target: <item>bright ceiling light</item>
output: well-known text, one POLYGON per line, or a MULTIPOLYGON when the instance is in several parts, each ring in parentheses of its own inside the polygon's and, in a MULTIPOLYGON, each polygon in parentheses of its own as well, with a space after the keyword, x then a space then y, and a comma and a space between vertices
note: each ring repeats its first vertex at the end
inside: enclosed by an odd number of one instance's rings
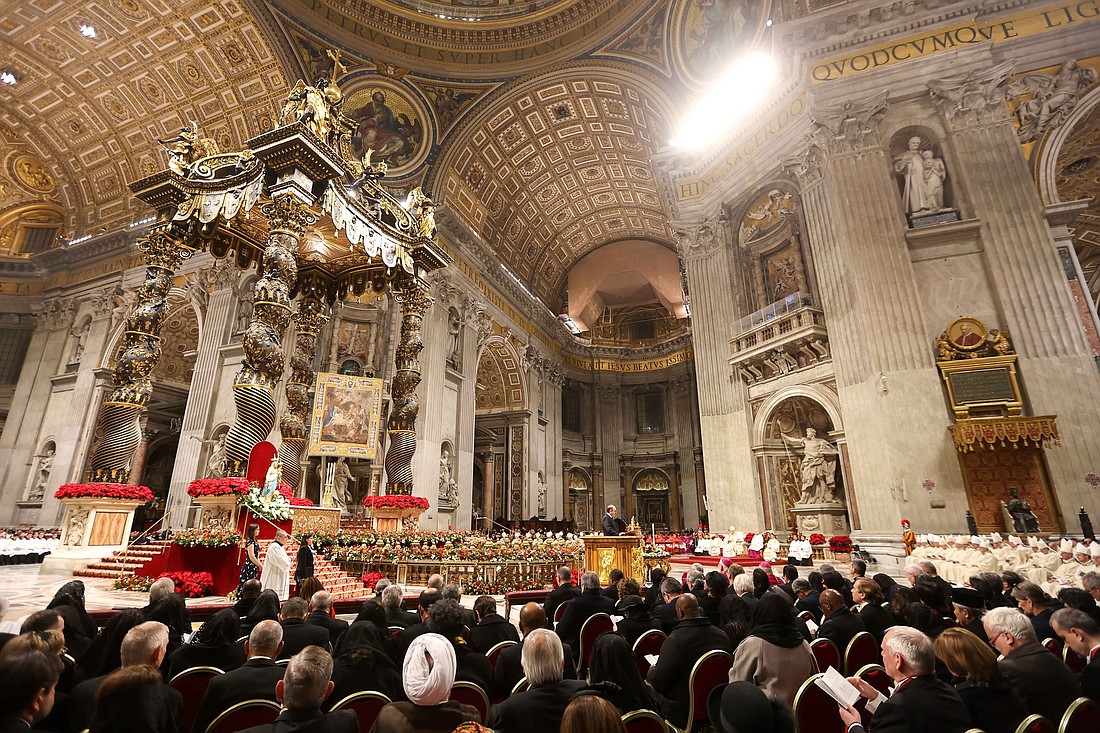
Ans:
POLYGON ((0 73, 0 82, 7 85, 14 85, 17 81, 16 77, 11 71, 5 70, 0 73))
POLYGON ((729 68, 707 91, 705 96, 695 105, 683 119, 677 134, 670 142, 672 146, 684 149, 702 149, 723 139, 732 127, 750 113, 773 87, 778 71, 774 59, 767 54, 755 53, 738 58, 729 68))
POLYGON ((87 24, 81 24, 80 31, 83 36, 90 39, 96 39, 96 31, 93 25, 87 24))

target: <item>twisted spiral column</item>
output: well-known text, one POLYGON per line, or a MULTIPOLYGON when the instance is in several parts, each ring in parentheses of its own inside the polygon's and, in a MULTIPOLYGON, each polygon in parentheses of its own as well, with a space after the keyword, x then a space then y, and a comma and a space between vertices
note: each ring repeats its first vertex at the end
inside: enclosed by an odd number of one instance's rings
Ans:
POLYGON ((316 221, 316 216, 310 213, 299 199, 288 194, 260 207, 269 220, 270 231, 262 263, 262 274, 255 287, 252 321, 246 330, 243 342, 245 355, 244 362, 233 383, 233 395, 238 417, 226 434, 224 475, 239 477, 246 474, 249 455, 256 444, 267 439, 276 422, 275 387, 282 375, 285 357, 282 341, 291 317, 290 293, 297 280, 297 245, 306 227, 316 221))
POLYGON ((133 309, 127 319, 121 346, 122 352, 117 361, 113 378, 114 390, 101 407, 96 432, 96 443, 89 461, 91 480, 95 482, 124 483, 128 481, 130 464, 142 438, 140 416, 145 410, 152 392, 150 376, 161 356, 160 329, 168 308, 167 299, 174 271, 195 252, 166 232, 158 232, 139 240, 139 246, 147 265, 144 282, 136 294, 133 309))
POLYGON ((405 290, 396 293, 396 298, 402 307, 401 339, 395 353, 396 372, 391 385, 391 412, 387 424, 389 444, 385 459, 386 480, 386 494, 411 494, 413 487, 412 459, 416 449, 415 423, 419 410, 416 389, 421 379, 421 370, 418 356, 423 348, 421 333, 424 315, 432 302, 425 284, 417 282, 405 290))
POLYGON ((291 374, 286 385, 287 407, 279 423, 282 441, 279 451, 279 456, 283 471, 283 479, 300 494, 303 489, 301 459, 306 447, 312 408, 309 392, 314 380, 313 365, 318 337, 321 328, 328 319, 324 302, 318 293, 308 292, 300 299, 294 319, 296 327, 294 351, 291 357, 291 374))

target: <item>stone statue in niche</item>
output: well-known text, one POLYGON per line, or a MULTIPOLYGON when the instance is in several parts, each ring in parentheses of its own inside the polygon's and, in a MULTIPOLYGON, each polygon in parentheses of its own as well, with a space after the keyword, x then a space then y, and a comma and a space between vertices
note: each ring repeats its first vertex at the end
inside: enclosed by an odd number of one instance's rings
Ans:
POLYGON ((457 482, 453 477, 453 463, 449 446, 444 445, 441 452, 440 463, 439 489, 438 498, 441 506, 454 509, 458 507, 459 503, 457 482))
POLYGON ((349 482, 358 480, 352 474, 349 466, 346 457, 342 456, 337 459, 334 470, 333 479, 333 488, 332 497, 337 508, 345 509, 352 501, 352 498, 348 488, 349 482))
POLYGON ((934 153, 927 145, 923 138, 918 135, 908 139, 907 149, 894 159, 894 170, 903 178, 903 205, 906 213, 911 214, 938 210, 943 208, 943 182, 946 178, 946 170, 942 160, 934 157, 934 153))
POLYGON ((28 501, 41 501, 44 496, 54 460, 55 452, 53 448, 48 448, 41 457, 37 469, 37 478, 28 496, 28 501))
POLYGON ((1006 503, 1006 508, 1013 521, 1015 532, 1029 532, 1033 533, 1039 531, 1037 518, 1031 509, 1030 504, 1019 496, 1017 488, 1010 488, 1011 499, 1006 503))
POLYGON ((78 363, 82 358, 85 348, 90 328, 90 321, 84 323, 81 327, 73 329, 71 333, 74 340, 72 350, 69 361, 69 363, 78 363))
POLYGON ((544 519, 547 514, 547 494, 548 486, 544 478, 544 474, 540 471, 538 474, 537 495, 537 510, 539 519, 544 519))
POLYGON ((942 159, 935 158, 932 149, 924 149, 921 154, 923 163, 923 183, 925 202, 929 210, 934 211, 942 210, 944 206, 944 190, 943 186, 946 175, 946 169, 942 159))
POLYGON ((226 433, 223 433, 219 438, 203 440, 197 436, 190 436, 195 440, 199 441, 203 445, 212 445, 213 447, 207 459, 205 473, 205 478, 224 478, 224 472, 223 466, 225 458, 225 445, 226 433))
POLYGON ((830 503, 839 503, 836 492, 837 449, 826 440, 818 438, 815 428, 806 428, 804 438, 792 438, 782 434, 784 441, 802 448, 803 454, 800 464, 801 480, 801 494, 795 505, 830 503))
POLYGON ((447 360, 450 365, 456 367, 460 364, 461 356, 460 352, 461 348, 461 334, 462 320, 457 309, 451 307, 448 312, 449 350, 447 360))
POLYGON ((252 319, 253 307, 253 286, 249 286, 241 289, 238 295, 238 307, 236 329, 237 332, 244 332, 248 327, 252 319))

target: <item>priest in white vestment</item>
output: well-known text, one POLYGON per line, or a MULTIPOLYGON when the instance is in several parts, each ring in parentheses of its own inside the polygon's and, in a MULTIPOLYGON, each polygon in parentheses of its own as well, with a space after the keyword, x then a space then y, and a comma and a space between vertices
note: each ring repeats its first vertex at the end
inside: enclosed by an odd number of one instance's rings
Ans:
POLYGON ((261 585, 263 590, 271 589, 275 591, 281 601, 289 598, 290 573, 291 561, 283 545, 289 537, 285 531, 279 529, 274 540, 269 546, 266 553, 260 578, 261 585))

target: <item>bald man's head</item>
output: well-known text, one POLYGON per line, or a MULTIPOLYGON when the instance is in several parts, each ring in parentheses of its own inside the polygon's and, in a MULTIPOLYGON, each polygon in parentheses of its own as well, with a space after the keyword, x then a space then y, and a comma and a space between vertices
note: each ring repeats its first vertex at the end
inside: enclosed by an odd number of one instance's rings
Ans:
POLYGON ((843 598, 838 591, 831 589, 822 591, 819 597, 819 605, 825 614, 830 614, 842 607, 844 604, 843 598))
POLYGON ((543 607, 536 603, 532 602, 524 605, 520 611, 519 622, 520 628, 524 636, 536 629, 547 627, 547 618, 543 607))
POLYGON ((676 615, 678 619, 699 618, 700 610, 697 597, 692 594, 684 594, 677 599, 676 604, 676 615))

